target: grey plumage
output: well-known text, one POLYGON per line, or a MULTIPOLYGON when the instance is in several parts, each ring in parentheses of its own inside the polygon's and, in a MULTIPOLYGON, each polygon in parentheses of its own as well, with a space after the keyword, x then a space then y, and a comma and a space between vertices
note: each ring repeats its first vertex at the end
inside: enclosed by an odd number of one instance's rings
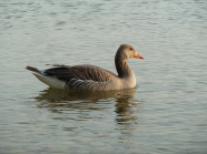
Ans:
POLYGON ((110 81, 115 79, 118 78, 117 75, 113 74, 113 73, 103 69, 102 68, 91 65, 78 65, 69 67, 67 66, 63 66, 59 67, 48 69, 43 72, 46 76, 49 76, 54 77, 67 83, 66 84, 65 88, 67 89, 74 90, 97 90, 99 89, 104 90, 108 83, 109 85, 110 81))
POLYGON ((72 90, 98 91, 115 90, 119 90, 123 89, 134 88, 136 85, 136 80, 135 76, 133 72, 126 63, 127 59, 132 58, 138 58, 143 59, 143 57, 139 54, 136 51, 132 46, 127 44, 122 44, 119 48, 115 56, 115 63, 118 74, 118 75, 106 70, 96 66, 90 65, 79 65, 71 66, 61 65, 57 65, 56 67, 44 70, 45 71, 40 71, 36 68, 35 67, 27 66, 27 69, 33 72, 35 76, 43 82, 47 84, 52 87, 56 87, 61 88, 72 90), (56 79, 53 81, 61 81, 60 84, 64 84, 64 86, 59 86, 56 84, 51 83, 52 79, 56 79))

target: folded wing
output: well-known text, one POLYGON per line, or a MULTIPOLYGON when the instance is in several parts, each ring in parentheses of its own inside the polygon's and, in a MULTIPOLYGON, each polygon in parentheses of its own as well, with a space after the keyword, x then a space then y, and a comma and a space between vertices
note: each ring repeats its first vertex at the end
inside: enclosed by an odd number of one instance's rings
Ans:
POLYGON ((54 77, 62 81, 66 82, 66 89, 77 90, 103 90, 109 86, 107 86, 110 82, 111 81, 118 77, 117 76, 111 72, 110 72, 99 67, 98 67, 91 65, 85 65, 67 66, 62 65, 62 66, 57 67, 45 70, 43 73, 44 75, 54 77))

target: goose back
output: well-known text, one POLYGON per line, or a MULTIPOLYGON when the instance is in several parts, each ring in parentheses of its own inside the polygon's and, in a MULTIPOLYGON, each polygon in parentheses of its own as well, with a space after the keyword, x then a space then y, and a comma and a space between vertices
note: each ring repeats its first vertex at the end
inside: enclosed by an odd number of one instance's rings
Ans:
POLYGON ((46 70, 42 73, 47 76, 54 77, 66 83, 65 87, 66 89, 75 90, 98 90, 96 91, 105 90, 114 90, 117 88, 110 84, 113 80, 114 83, 116 81, 118 77, 113 73, 111 72, 96 66, 90 65, 83 65, 67 66, 63 66, 62 64, 62 66, 49 69, 46 70))

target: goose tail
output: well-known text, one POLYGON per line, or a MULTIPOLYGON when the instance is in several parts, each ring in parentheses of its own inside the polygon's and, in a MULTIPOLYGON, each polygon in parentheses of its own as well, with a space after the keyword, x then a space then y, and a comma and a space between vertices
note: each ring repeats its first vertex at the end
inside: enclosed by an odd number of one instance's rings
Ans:
POLYGON ((35 73, 42 74, 42 72, 36 68, 31 66, 27 66, 26 69, 35 73))
POLYGON ((42 71, 40 71, 40 70, 36 68, 31 66, 27 66, 26 69, 32 72, 34 76, 42 82, 48 85, 49 87, 59 89, 65 89, 65 84, 66 84, 65 82, 58 79, 57 78, 48 76, 44 74, 44 70, 42 71))

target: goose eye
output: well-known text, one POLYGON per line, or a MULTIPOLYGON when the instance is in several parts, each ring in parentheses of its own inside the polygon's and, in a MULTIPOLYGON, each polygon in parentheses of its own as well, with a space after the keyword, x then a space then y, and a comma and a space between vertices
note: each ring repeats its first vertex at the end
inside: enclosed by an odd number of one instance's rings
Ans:
POLYGON ((133 50, 131 47, 130 50, 133 50))

